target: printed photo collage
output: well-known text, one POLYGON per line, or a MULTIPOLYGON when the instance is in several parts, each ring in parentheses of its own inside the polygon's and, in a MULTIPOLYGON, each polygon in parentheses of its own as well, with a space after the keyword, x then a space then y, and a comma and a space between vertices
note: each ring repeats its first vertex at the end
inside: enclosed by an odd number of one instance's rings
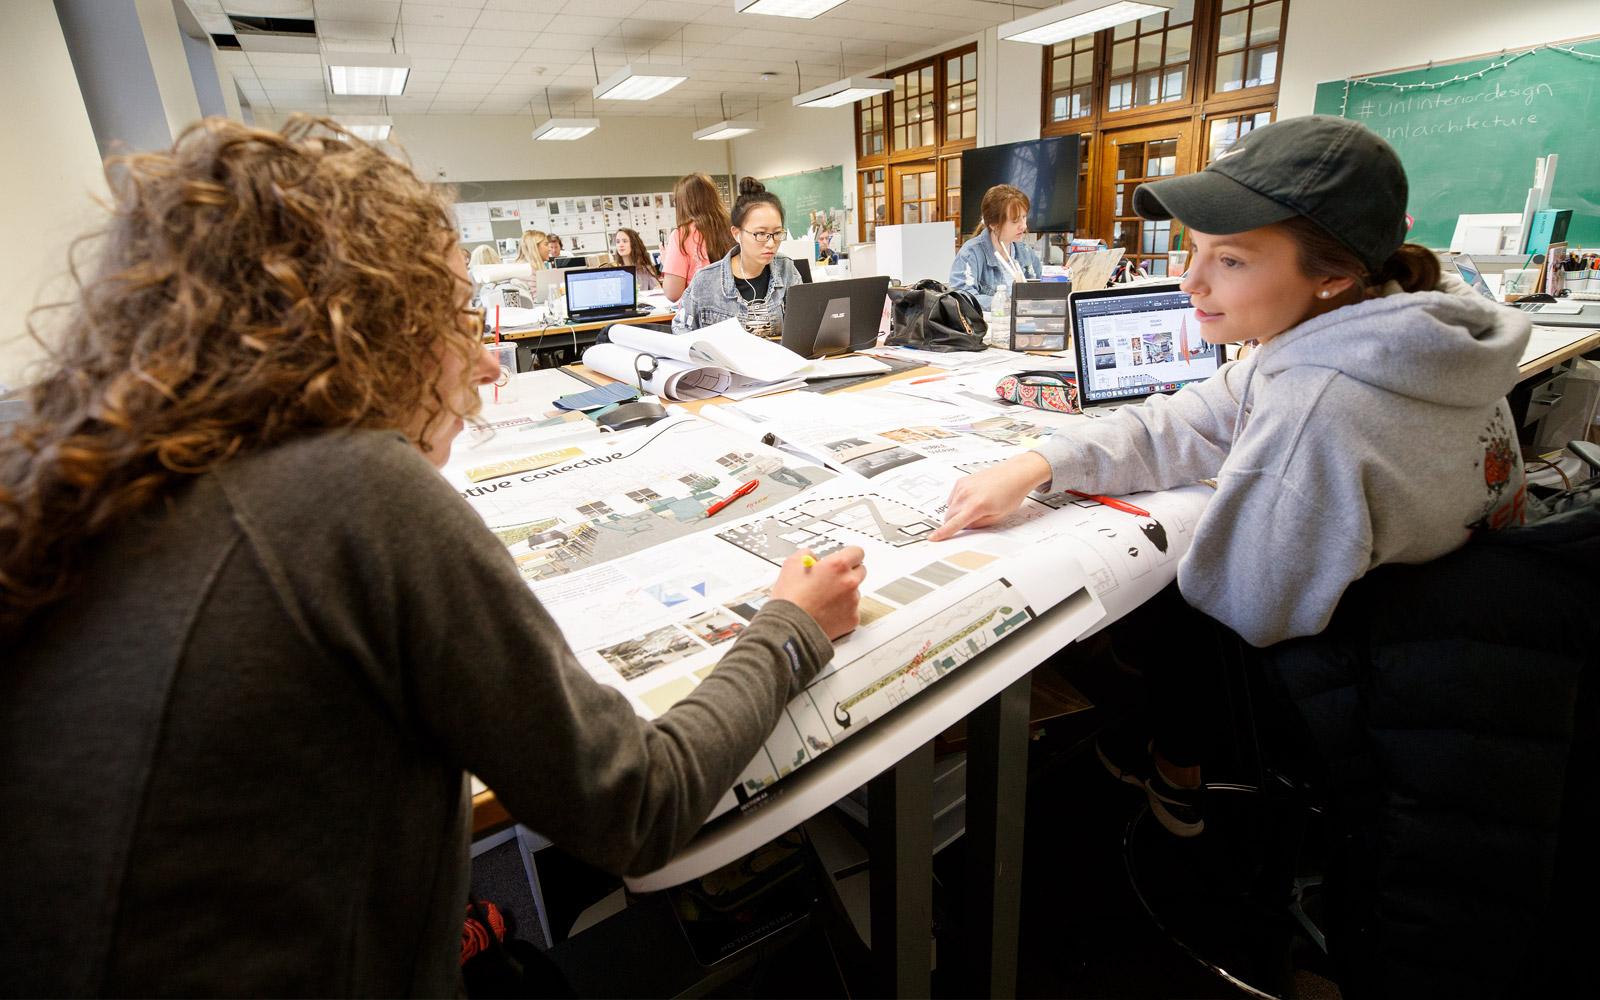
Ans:
POLYGON ((635 229, 648 248, 659 248, 676 222, 676 211, 671 192, 654 192, 486 202, 464 202, 454 206, 462 245, 492 242, 503 252, 514 252, 521 233, 537 230, 561 237, 563 254, 591 254, 608 252, 614 233, 621 228, 635 229))

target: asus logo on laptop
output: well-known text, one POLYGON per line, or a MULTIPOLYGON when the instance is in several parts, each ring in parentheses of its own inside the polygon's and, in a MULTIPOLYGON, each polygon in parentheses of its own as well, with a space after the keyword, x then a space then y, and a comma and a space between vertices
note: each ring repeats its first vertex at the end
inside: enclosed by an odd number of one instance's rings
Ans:
POLYGON ((830 313, 829 316, 830 319, 842 319, 846 317, 846 313, 842 311, 835 313, 830 313))

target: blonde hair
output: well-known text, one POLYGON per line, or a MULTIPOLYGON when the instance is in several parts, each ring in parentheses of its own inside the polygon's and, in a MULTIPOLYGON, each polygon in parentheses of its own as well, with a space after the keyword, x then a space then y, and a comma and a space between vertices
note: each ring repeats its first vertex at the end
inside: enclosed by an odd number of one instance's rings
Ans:
POLYGON ((546 263, 543 253, 543 245, 549 239, 544 231, 531 230, 524 233, 519 243, 516 263, 529 263, 535 271, 546 267, 546 263))
POLYGON ((469 263, 470 266, 495 265, 502 262, 497 250, 490 244, 481 244, 472 250, 469 263))
POLYGON ((407 429, 421 449, 440 420, 466 415, 471 364, 481 349, 464 315, 470 290, 452 266, 457 227, 446 196, 417 178, 408 166, 326 120, 294 114, 278 133, 212 117, 183 130, 170 150, 114 158, 107 165, 111 217, 92 238, 99 257, 88 275, 72 263, 73 300, 44 308, 62 313, 48 341, 30 318, 29 331, 49 354, 43 372, 27 392, 27 415, 0 438, 0 647, 38 611, 71 595, 91 545, 135 512, 176 494, 198 478, 234 459, 335 428, 407 429), (459 385, 440 384, 441 350, 462 362, 459 385))

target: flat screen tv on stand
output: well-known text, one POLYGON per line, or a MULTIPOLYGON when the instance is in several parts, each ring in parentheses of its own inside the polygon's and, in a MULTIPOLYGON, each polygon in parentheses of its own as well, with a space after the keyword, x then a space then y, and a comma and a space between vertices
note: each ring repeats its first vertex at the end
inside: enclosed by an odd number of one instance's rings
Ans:
POLYGON ((1062 233, 1075 231, 1079 172, 1079 137, 1063 136, 970 149, 961 154, 961 239, 969 238, 979 225, 981 200, 990 187, 1000 184, 1010 184, 1020 189, 1030 200, 1029 231, 1037 233, 1062 233))

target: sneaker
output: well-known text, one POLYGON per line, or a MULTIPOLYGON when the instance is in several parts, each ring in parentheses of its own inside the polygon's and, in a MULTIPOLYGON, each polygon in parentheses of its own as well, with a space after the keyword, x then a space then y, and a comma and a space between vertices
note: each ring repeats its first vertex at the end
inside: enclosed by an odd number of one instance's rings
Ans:
POLYGON ((1107 772, 1118 780, 1136 787, 1143 788, 1148 777, 1154 773, 1154 764, 1151 756, 1152 740, 1143 740, 1114 731, 1100 733, 1095 742, 1095 749, 1097 757, 1107 772))
POLYGON ((1151 812, 1164 828, 1174 835, 1183 838, 1195 837, 1204 831, 1204 786, 1184 788, 1173 785, 1157 771, 1152 773, 1143 783, 1146 791, 1151 812))

